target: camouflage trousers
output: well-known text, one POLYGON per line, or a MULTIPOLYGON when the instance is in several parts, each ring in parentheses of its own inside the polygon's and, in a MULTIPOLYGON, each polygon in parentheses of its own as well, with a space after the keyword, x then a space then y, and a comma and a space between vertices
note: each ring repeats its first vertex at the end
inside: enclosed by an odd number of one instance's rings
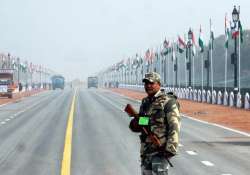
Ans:
POLYGON ((167 159, 160 155, 155 154, 157 155, 144 155, 141 159, 141 171, 142 175, 168 175, 168 167, 169 167, 167 159))

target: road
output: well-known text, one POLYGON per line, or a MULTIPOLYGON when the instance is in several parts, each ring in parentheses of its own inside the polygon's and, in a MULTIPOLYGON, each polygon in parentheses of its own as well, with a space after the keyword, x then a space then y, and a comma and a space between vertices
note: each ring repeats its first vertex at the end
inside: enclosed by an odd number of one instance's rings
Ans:
MULTIPOLYGON (((100 89, 78 89, 75 94, 75 103, 72 105, 74 90, 70 89, 63 90, 59 90, 43 92, 37 95, 25 98, 15 103, 5 105, 0 107, 0 174, 7 175, 57 175, 61 174, 63 170, 62 166, 64 161, 65 145, 71 145, 69 160, 70 158, 71 164, 70 169, 71 175, 94 175, 98 174, 105 175, 140 175, 139 144, 139 140, 137 134, 131 132, 128 128, 129 119, 123 111, 124 106, 128 103, 133 104, 138 110, 139 102, 119 95, 109 91, 100 89), (68 119, 72 110, 73 105, 72 141, 65 143, 68 123, 68 119)), ((250 171, 250 138, 219 127, 195 121, 182 116, 181 141, 179 155, 171 160, 174 165, 170 170, 170 175, 247 175, 250 171)))

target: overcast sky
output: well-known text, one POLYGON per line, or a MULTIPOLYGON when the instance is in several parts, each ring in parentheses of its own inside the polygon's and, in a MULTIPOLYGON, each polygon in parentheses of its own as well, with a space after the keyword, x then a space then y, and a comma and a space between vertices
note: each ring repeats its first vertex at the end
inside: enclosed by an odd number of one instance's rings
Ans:
POLYGON ((0 52, 9 52, 13 55, 18 56, 23 60, 27 60, 36 64, 41 64, 57 72, 62 74, 69 80, 75 78, 85 79, 88 76, 124 59, 137 53, 143 54, 147 48, 155 47, 161 44, 165 38, 174 39, 178 34, 183 35, 188 31, 189 27, 193 27, 197 39, 200 24, 202 26, 205 40, 209 35, 209 18, 211 17, 214 25, 215 37, 224 33, 224 16, 226 12, 229 13, 230 20, 234 4, 241 7, 241 19, 244 30, 250 28, 250 0, 177 0, 173 1, 167 0, 62 0, 0 0, 0 52))

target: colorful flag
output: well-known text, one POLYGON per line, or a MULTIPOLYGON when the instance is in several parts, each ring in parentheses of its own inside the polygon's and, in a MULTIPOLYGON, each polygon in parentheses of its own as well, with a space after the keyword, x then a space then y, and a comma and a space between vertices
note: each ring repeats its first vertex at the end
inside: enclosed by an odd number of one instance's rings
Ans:
POLYGON ((163 48, 162 53, 163 55, 167 55, 169 52, 169 44, 170 44, 168 40, 167 42, 166 38, 163 43, 163 48))
POLYGON ((186 47, 186 44, 184 40, 179 36, 178 37, 178 42, 177 46, 179 53, 183 53, 186 47))
POLYGON ((196 53, 196 47, 195 38, 193 30, 191 34, 192 34, 192 42, 193 48, 192 46, 193 51, 192 49, 192 54, 195 55, 196 53))
POLYGON ((201 25, 200 27, 199 38, 198 42, 199 44, 201 54, 203 51, 204 53, 204 42, 202 32, 201 25))
POLYGON ((239 36, 240 33, 240 39, 242 44, 243 40, 243 31, 242 26, 240 20, 237 22, 233 24, 235 25, 231 27, 232 33, 232 38, 234 39, 239 36))
POLYGON ((212 49, 214 48, 214 32, 212 22, 210 17, 210 37, 209 48, 212 49))
POLYGON ((229 43, 229 35, 230 31, 229 26, 229 22, 227 18, 227 13, 225 16, 225 48, 228 49, 229 43))

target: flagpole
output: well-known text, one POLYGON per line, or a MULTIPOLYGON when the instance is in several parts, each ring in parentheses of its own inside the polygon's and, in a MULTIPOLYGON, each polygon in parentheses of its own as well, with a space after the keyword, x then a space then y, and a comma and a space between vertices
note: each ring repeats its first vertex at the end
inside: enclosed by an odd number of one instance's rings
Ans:
POLYGON ((172 62, 173 66, 172 64, 173 68, 172 66, 173 70, 172 69, 173 76, 172 74, 173 82, 173 88, 175 88, 175 76, 174 65, 175 59, 174 61, 175 57, 174 59, 175 56, 174 53, 175 55, 174 51, 175 47, 174 49, 174 43, 173 41, 172 50, 172 62))
MULTIPOLYGON (((192 75, 193 74, 192 76, 193 82, 193 92, 194 90, 194 81, 195 83, 194 75, 194 71, 195 63, 194 65, 195 61, 194 63, 195 52, 192 57, 193 67, 192 71, 193 69, 192 73, 193 71, 192 75)), ((195 47, 195 45, 192 46, 195 47)))
POLYGON ((241 63, 240 59, 241 61, 241 56, 240 52, 241 46, 241 33, 239 30, 239 49, 238 53, 239 57, 239 91, 238 91, 240 94, 240 88, 241 90, 240 84, 241 86, 240 77, 241 79, 240 74, 241 66, 240 61, 241 63))
MULTIPOLYGON (((201 54, 202 65, 201 63, 202 71, 202 92, 203 92, 203 60, 204 62, 203 58, 204 60, 203 51, 201 54)), ((202 94, 202 93, 201 93, 201 94, 202 94)))
POLYGON ((227 42, 229 42, 228 31, 228 27, 227 29, 228 25, 227 27, 228 23, 227 18, 227 12, 225 15, 225 86, 224 93, 226 92, 227 82, 227 64, 228 50, 229 43, 227 42))
MULTIPOLYGON (((213 39, 211 37, 210 35, 210 40, 211 41, 210 44, 211 44, 210 51, 211 55, 210 53, 211 64, 210 68, 211 66, 211 87, 212 91, 211 94, 213 94, 213 58, 212 60, 213 56, 213 40, 212 42, 213 39)), ((212 26, 211 21, 211 17, 210 20, 210 34, 211 36, 211 31, 212 33, 211 28, 212 26)))
POLYGON ((169 76, 170 78, 169 73, 169 54, 167 54, 167 76, 168 80, 167 78, 168 86, 169 88, 170 86, 170 84, 169 81, 170 83, 169 76))
MULTIPOLYGON (((239 52, 238 56, 239 55, 239 91, 238 91, 240 94, 241 86, 240 88, 241 82, 240 81, 240 77, 241 63, 240 65, 241 61, 240 60, 241 60, 241 56, 240 52, 241 46, 241 27, 240 29, 241 25, 242 24, 238 25, 239 37, 239 49, 238 54, 239 52)), ((239 22, 240 24, 240 5, 238 8, 239 18, 238 24, 239 22)))
POLYGON ((225 51, 225 90, 224 90, 226 93, 227 81, 227 62, 228 52, 228 48, 226 48, 225 51))
POLYGON ((180 66, 180 60, 179 62, 181 55, 177 50, 178 55, 177 58, 177 67, 178 75, 177 73, 178 77, 178 85, 179 87, 178 87, 180 91, 180 74, 182 72, 178 71, 180 66))
MULTIPOLYGON (((184 64, 185 71, 184 69, 185 77, 185 88, 187 88, 187 47, 186 45, 185 52, 185 66, 184 64)), ((186 44, 186 36, 184 33, 184 39, 186 44)))

